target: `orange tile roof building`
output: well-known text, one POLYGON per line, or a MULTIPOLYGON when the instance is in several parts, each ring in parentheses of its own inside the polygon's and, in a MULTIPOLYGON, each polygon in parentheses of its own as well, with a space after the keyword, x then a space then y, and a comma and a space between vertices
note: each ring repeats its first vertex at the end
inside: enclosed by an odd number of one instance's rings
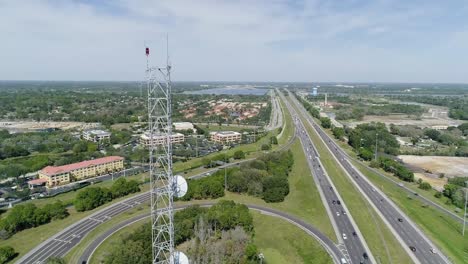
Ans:
POLYGON ((124 163, 123 165, 124 158, 119 156, 110 156, 101 158, 60 166, 48 166, 39 171, 39 179, 45 179, 47 182, 47 186, 50 187, 68 183, 72 181, 80 180, 94 177, 105 174, 110 172, 119 171, 124 168, 124 163))

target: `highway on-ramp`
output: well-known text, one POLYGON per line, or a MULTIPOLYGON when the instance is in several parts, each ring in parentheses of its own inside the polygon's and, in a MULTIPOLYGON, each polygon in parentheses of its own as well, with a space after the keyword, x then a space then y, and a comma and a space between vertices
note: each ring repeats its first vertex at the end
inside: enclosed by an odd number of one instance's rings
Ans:
MULTIPOLYGON (((277 210, 255 205, 245 204, 249 209, 258 211, 263 214, 283 219, 297 226, 319 241, 319 242, 331 256, 335 263, 339 263, 344 256, 338 247, 326 236, 314 227, 298 218, 277 210)), ((120 223, 107 230, 89 244, 83 252, 80 258, 80 263, 90 263, 90 260, 93 254, 100 244, 104 242, 108 238, 118 231, 127 226, 150 217, 150 213, 146 213, 127 220, 120 223)), ((208 207, 213 205, 216 203, 202 203, 204 204, 197 204, 204 207, 208 207)), ((182 206, 177 206, 176 210, 182 209, 191 205, 184 205, 182 206)))
MULTIPOLYGON (((75 246, 80 243, 83 238, 100 224, 104 224, 113 217, 122 213, 133 207, 150 200, 150 193, 146 192, 132 197, 103 209, 83 219, 63 230, 59 232, 55 235, 42 243, 20 259, 17 263, 32 264, 44 263, 49 257, 63 257, 75 246)), ((316 238, 332 257, 336 264, 344 256, 333 242, 317 229, 298 218, 285 213, 270 208, 253 205, 246 205, 250 208, 276 217, 280 217, 298 226, 309 234, 316 238)), ((116 225, 110 230, 118 230, 121 225, 116 225)), ((187 204, 177 207, 182 208, 191 205, 187 204)), ((202 205, 208 206, 214 203, 207 203, 202 205)), ((126 221, 135 222, 134 218, 126 221)), ((104 234, 109 234, 113 232, 108 231, 104 234)), ((104 238, 100 236, 97 241, 104 238)), ((88 258, 82 259, 87 261, 88 258)))

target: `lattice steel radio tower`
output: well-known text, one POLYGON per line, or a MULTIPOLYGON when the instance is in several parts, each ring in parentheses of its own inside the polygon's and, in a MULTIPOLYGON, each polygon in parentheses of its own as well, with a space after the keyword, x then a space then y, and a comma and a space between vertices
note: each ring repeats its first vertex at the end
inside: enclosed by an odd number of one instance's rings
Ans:
POLYGON ((175 262, 174 241, 173 210, 174 182, 174 178, 172 174, 172 150, 171 137, 172 133, 171 106, 171 80, 170 75, 171 67, 167 59, 166 67, 149 67, 149 48, 146 47, 147 66, 146 75, 148 98, 148 125, 150 140, 149 154, 150 162, 151 210, 153 263, 164 264, 172 264, 175 262), (163 144, 156 145, 155 137, 163 137, 165 139, 163 144))

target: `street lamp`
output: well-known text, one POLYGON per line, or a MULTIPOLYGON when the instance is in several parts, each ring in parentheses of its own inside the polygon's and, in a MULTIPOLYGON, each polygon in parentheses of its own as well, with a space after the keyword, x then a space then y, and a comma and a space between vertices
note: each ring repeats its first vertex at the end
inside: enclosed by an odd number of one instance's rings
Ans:
POLYGON ((464 214, 463 229, 462 234, 464 237, 466 222, 467 208, 468 192, 468 181, 466 181, 465 184, 465 207, 464 214))
POLYGON ((378 143, 378 133, 376 133, 376 137, 375 150, 375 161, 377 161, 377 157, 378 143))
POLYGON ((259 253, 258 258, 259 256, 260 262, 260 264, 264 263, 263 262, 264 257, 263 253, 259 253))

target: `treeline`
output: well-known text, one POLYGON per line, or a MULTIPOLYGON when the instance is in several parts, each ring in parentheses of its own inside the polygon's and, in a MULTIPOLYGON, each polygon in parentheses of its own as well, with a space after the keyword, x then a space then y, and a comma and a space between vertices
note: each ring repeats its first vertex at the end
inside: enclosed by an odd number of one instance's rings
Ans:
POLYGON ((468 177, 456 177, 454 178, 448 179, 448 183, 444 186, 443 195, 449 199, 450 203, 460 208, 464 208, 465 204, 465 196, 463 188, 464 188, 468 187, 465 185, 468 180, 468 177))
POLYGON ((288 176, 294 162, 293 156, 291 151, 283 151, 279 152, 273 152, 262 156, 256 160, 255 160, 242 164, 239 170, 234 172, 228 176, 227 182, 229 191, 240 193, 244 193, 261 198, 267 202, 281 202, 289 193, 289 189, 288 176))
POLYGON ((379 157, 378 162, 378 166, 382 168, 384 170, 392 173, 400 179, 409 182, 413 182, 414 180, 414 176, 413 172, 400 163, 396 161, 389 158, 383 157, 379 157))
POLYGON ((392 124, 390 126, 390 132, 395 135, 398 135, 402 137, 409 137, 413 145, 415 145, 424 139, 430 139, 434 141, 430 146, 423 149, 417 149, 413 151, 407 151, 408 154, 425 155, 434 155, 455 156, 468 157, 468 142, 464 137, 468 136, 468 123, 464 123, 457 127, 453 126, 443 130, 437 130, 429 128, 425 128, 423 129, 416 126, 410 125, 399 126, 392 124), (441 149, 440 145, 447 146, 447 147, 441 149))
MULTIPOLYGON (((187 243, 187 248, 186 253, 192 263, 223 263, 227 264, 252 263, 257 263, 257 248, 252 242, 252 237, 254 233, 253 226, 253 219, 248 209, 245 205, 237 204, 232 201, 221 201, 209 208, 204 208, 197 206, 192 206, 177 212, 174 214, 175 247, 183 243, 187 243)), ((152 261, 151 230, 151 224, 147 223, 132 233, 122 238, 121 242, 104 258, 104 263, 120 264, 133 263, 147 263, 152 261)))
POLYGON ((45 205, 44 207, 38 208, 35 204, 29 203, 22 205, 17 205, 12 208, 8 214, 4 218, 0 220, 0 239, 8 239, 12 235, 22 230, 31 228, 46 224, 53 220, 64 219, 69 215, 65 205, 61 201, 57 201, 57 202, 45 205))
POLYGON ((79 212, 91 210, 113 200, 114 199, 125 196, 129 194, 139 192, 140 190, 139 184, 137 181, 133 180, 128 181, 124 178, 119 178, 112 184, 111 188, 93 187, 89 187, 79 192, 75 198, 74 203, 75 209, 79 212))
POLYGON ((456 119, 464 120, 468 120, 468 100, 467 96, 425 96, 404 96, 401 95, 397 96, 390 96, 391 98, 400 100, 405 101, 409 101, 422 103, 434 105, 445 106, 449 108, 449 117, 456 119))
POLYGON ((294 94, 297 99, 301 102, 304 107, 312 116, 316 118, 320 118, 320 114, 319 109, 315 107, 307 101, 302 98, 303 97, 296 95, 298 94, 294 94))
POLYGON ((218 171, 211 176, 195 180, 188 180, 189 187, 187 194, 180 199, 184 200, 218 198, 224 196, 225 182, 225 172, 226 176, 227 190, 238 193, 244 193, 261 198, 267 202, 281 202, 289 193, 288 175, 294 162, 292 152, 287 151, 269 153, 262 156, 255 160, 244 163, 238 168, 231 168, 218 171))
POLYGON ((350 105, 340 105, 335 107, 336 111, 336 120, 348 120, 352 119, 357 120, 361 120, 366 115, 370 115, 385 116, 391 114, 403 114, 412 115, 418 117, 422 115, 426 111, 423 107, 419 105, 409 104, 391 104, 373 105, 369 105, 357 102, 356 104, 350 105))

